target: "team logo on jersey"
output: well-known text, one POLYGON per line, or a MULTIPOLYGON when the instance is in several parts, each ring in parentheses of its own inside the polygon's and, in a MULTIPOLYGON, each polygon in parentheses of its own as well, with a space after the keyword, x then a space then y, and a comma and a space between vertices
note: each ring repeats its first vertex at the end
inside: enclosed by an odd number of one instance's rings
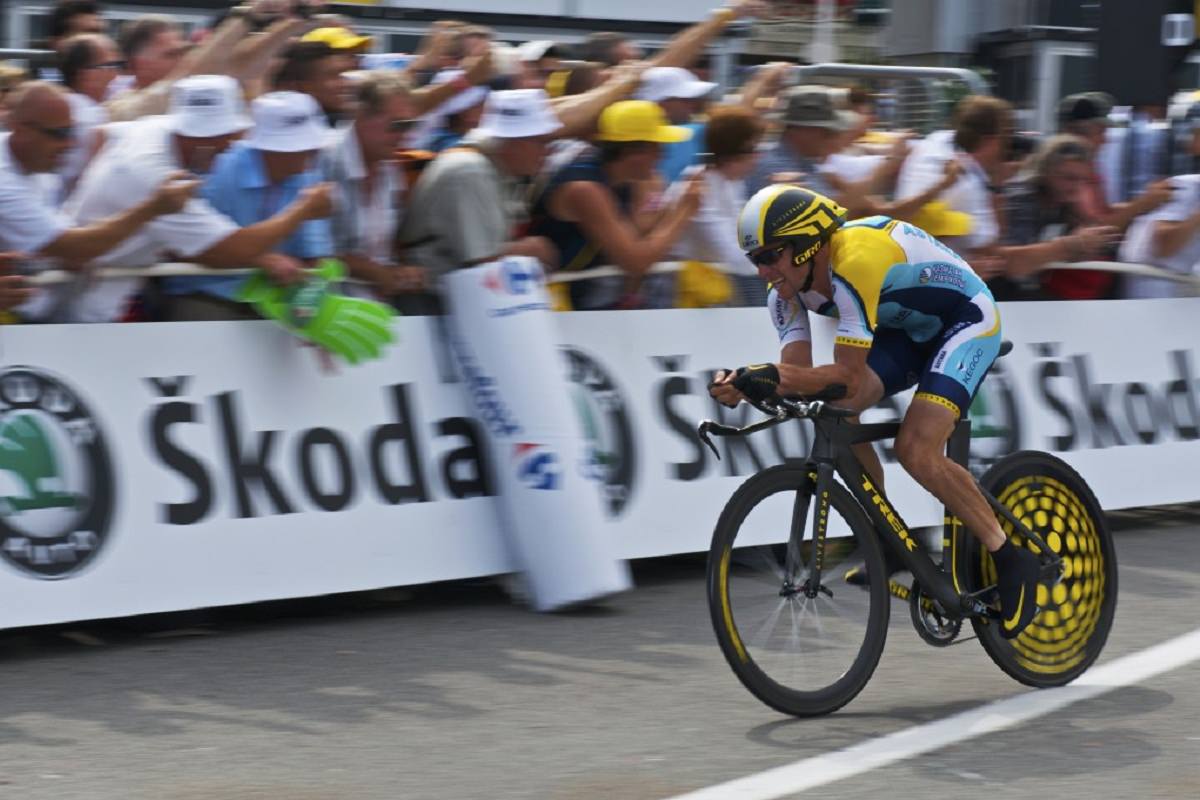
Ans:
POLYGON ((965 289, 965 281, 961 270, 957 267, 947 264, 933 264, 922 267, 918 274, 918 280, 920 284, 938 283, 951 285, 959 289, 965 289))
POLYGON ((0 371, 0 554, 6 562, 25 574, 48 579, 68 577, 85 567, 106 544, 114 508, 113 469, 102 432, 94 416, 76 393, 57 377, 31 367, 14 367, 0 371))

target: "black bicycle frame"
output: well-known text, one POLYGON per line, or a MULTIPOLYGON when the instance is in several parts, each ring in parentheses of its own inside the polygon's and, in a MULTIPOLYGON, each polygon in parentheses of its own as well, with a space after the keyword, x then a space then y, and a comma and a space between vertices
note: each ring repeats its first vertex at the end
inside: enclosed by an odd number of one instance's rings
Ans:
MULTIPOLYGON (((814 546, 817 556, 809 577, 814 586, 820 586, 820 573, 827 521, 828 498, 835 472, 869 516, 884 543, 914 576, 925 594, 938 602, 946 612, 956 616, 965 613, 982 613, 984 605, 980 600, 961 593, 951 575, 962 522, 945 510, 943 532, 943 559, 939 568, 925 547, 916 539, 881 489, 867 473, 849 446, 896 437, 900 427, 900 422, 851 424, 842 419, 817 417, 813 419, 815 435, 810 461, 816 469, 817 478, 814 496, 817 500, 817 512, 814 516, 814 546)), ((947 455, 965 468, 969 448, 970 420, 959 420, 948 442, 947 455)), ((1005 507, 981 486, 981 492, 987 500, 1018 532, 1032 540, 1045 552, 1051 552, 1043 539, 1028 529, 1005 507)))

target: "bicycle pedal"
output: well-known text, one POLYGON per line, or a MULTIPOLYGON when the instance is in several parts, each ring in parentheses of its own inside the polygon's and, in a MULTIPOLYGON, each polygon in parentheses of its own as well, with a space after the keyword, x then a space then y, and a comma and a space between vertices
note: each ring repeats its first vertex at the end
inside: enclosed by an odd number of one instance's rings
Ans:
POLYGON ((1042 564, 1039 573, 1039 582, 1047 582, 1051 588, 1062 581, 1064 576, 1063 561, 1060 559, 1042 564))

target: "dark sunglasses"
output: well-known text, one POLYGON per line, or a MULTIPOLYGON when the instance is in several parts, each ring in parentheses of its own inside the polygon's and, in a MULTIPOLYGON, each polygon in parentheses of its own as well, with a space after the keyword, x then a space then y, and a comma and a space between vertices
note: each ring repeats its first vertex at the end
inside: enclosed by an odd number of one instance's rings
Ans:
POLYGON ((778 260, 787 246, 787 244, 754 253, 747 254, 747 258, 757 267, 772 265, 778 260))
POLYGON ((388 122, 387 128, 390 132, 397 133, 405 133, 409 131, 417 125, 420 120, 414 119, 393 119, 388 122))
POLYGON ((59 141, 67 141, 72 140, 75 136, 75 129, 73 126, 53 127, 47 127, 31 122, 25 122, 26 125, 44 135, 59 141))

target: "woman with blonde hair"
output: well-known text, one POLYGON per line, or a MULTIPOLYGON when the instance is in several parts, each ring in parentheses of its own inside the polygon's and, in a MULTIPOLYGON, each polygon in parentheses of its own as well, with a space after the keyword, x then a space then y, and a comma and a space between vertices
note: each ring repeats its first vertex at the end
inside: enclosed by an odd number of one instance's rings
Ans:
POLYGON ((737 239, 737 218, 748 197, 745 180, 758 162, 758 146, 764 134, 765 125, 760 115, 745 106, 714 106, 710 111, 704 133, 704 149, 710 154, 711 162, 704 174, 705 192, 697 213, 673 250, 675 256, 687 262, 699 262, 714 266, 728 274, 736 290, 737 302, 742 305, 765 305, 767 290, 755 267, 747 261, 737 239))
POLYGON ((8 99, 19 85, 28 79, 28 75, 25 70, 7 61, 0 61, 0 129, 7 129, 7 118, 9 110, 8 99))
POLYGON ((1036 299, 1051 298, 1054 294, 1045 289, 1042 272, 1048 263, 1098 260, 1105 256, 1119 240, 1118 230, 1108 226, 1088 225, 1083 203, 1090 178, 1092 152, 1088 142, 1076 136, 1064 134, 1046 140, 1033 157, 1028 171, 1011 189, 1006 200, 1006 228, 998 254, 1003 260, 1002 276, 991 280, 989 284, 998 300, 1036 299))

